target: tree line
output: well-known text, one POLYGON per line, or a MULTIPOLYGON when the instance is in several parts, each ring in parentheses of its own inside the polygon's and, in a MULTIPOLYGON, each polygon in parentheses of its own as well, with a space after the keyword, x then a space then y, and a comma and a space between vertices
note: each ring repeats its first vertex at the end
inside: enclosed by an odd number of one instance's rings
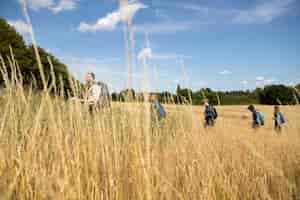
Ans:
MULTIPOLYGON (((215 105, 245 105, 254 104, 277 105, 292 105, 299 104, 300 98, 300 84, 294 87, 287 86, 280 84, 282 85, 270 85, 263 88, 257 88, 251 91, 250 90, 242 91, 243 90, 235 91, 214 91, 209 88, 203 88, 197 91, 193 91, 187 88, 182 88, 178 84, 175 94, 167 91, 159 93, 151 93, 157 95, 160 102, 168 104, 186 104, 199 105, 203 104, 204 99, 209 99, 210 102, 215 105)), ((135 89, 127 89, 118 93, 116 92, 112 93, 112 101, 127 101, 128 94, 130 93, 132 97, 131 99, 135 101, 144 101, 142 93, 138 93, 133 90, 135 89)))
MULTIPOLYGON (((0 18, 0 58, 1 56, 0 67, 1 71, 0 76, 0 85, 4 86, 5 75, 11 79, 11 75, 15 72, 21 80, 24 86, 31 86, 35 89, 43 89, 43 84, 37 61, 33 45, 26 45, 26 44, 22 36, 16 31, 14 27, 10 26, 5 19, 0 18)), ((46 51, 42 48, 38 46, 38 49, 45 76, 46 81, 49 85, 55 81, 56 91, 52 88, 52 92, 64 92, 66 96, 71 91, 70 77, 74 81, 75 79, 69 74, 67 66, 62 63, 50 53, 46 51), (51 62, 53 67, 53 71, 50 66, 49 59, 51 62), (53 81, 52 77, 57 77, 53 81)))

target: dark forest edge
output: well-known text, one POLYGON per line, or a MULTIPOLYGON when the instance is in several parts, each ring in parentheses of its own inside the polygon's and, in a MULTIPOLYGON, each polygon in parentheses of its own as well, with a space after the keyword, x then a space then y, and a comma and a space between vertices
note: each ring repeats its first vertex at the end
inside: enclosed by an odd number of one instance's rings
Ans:
MULTIPOLYGON (((294 87, 282 85, 270 85, 263 88, 256 88, 255 90, 239 91, 229 91, 225 92, 221 91, 214 91, 209 88, 203 88, 197 91, 193 91, 187 88, 182 88, 178 85, 175 94, 165 91, 167 92, 156 93, 162 103, 191 104, 200 106, 205 98, 209 99, 212 104, 219 105, 235 105, 258 104, 274 105, 278 104, 287 105, 292 105, 299 104, 300 98, 300 83, 294 87)), ((12 69, 10 66, 14 59, 19 67, 21 77, 23 86, 30 86, 36 89, 43 89, 43 84, 32 45, 26 45, 22 36, 11 26, 5 20, 0 18, 0 53, 1 59, 4 63, 6 69, 1 69, 2 71, 6 71, 10 77, 12 69)), ((46 78, 48 84, 53 83, 53 76, 51 76, 51 67, 48 59, 52 61, 56 88, 50 89, 54 93, 62 93, 67 97, 74 94, 75 89, 71 87, 76 85, 80 88, 82 85, 70 74, 66 65, 62 63, 56 58, 39 46, 38 48, 46 78)), ((143 101, 143 94, 134 92, 134 89, 128 89, 117 93, 115 92, 111 94, 112 101, 128 101, 128 94, 130 94, 130 100, 139 101, 143 101)), ((6 84, 2 73, 0 73, 0 85, 4 86, 6 84)), ((2 63, 1 68, 4 66, 2 63)))
MULTIPOLYGON (((2 87, 5 86, 5 75, 11 80, 13 75, 18 76, 24 87, 30 86, 38 90, 43 88, 43 84, 33 45, 26 45, 26 44, 22 36, 16 31, 14 27, 10 26, 5 20, 0 18, 0 57, 1 59, 0 64, 1 68, 0 79, 0 84, 2 87)), ((72 91, 70 83, 75 80, 70 74, 66 65, 62 63, 56 58, 48 52, 41 47, 37 47, 38 49, 46 80, 49 88, 51 83, 55 82, 56 88, 52 88, 50 92, 57 93, 57 92, 65 94, 65 96, 72 91), (54 70, 51 70, 51 66, 49 60, 51 61, 54 70), (55 80, 52 79, 56 76, 55 80)))
MULTIPOLYGON (((300 84, 296 85, 298 86, 293 87, 282 85, 270 85, 263 88, 257 88, 252 91, 248 90, 244 91, 214 91, 209 88, 203 88, 197 91, 193 91, 190 89, 184 88, 182 89, 178 84, 176 94, 168 92, 154 93, 158 95, 160 101, 163 103, 189 104, 198 105, 203 104, 203 99, 209 99, 212 104, 217 105, 245 105, 254 104, 277 105, 294 105, 299 104, 300 98, 300 84)), ((126 97, 128 93, 132 94, 134 100, 139 101, 143 101, 143 96, 141 93, 137 93, 132 89, 130 90, 125 90, 118 93, 112 93, 112 101, 126 101, 126 97)))

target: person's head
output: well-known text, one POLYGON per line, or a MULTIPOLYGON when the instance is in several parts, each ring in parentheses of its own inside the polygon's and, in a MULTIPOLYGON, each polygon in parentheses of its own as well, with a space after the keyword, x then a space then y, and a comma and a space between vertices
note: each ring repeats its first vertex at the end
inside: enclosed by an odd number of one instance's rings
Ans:
POLYGON ((275 106, 274 107, 274 112, 276 113, 280 111, 280 107, 277 105, 275 106))
POLYGON ((204 102, 204 106, 209 106, 209 99, 206 98, 202 101, 204 102))
POLYGON ((150 97, 150 101, 153 102, 158 100, 158 98, 156 94, 152 94, 150 97))
POLYGON ((248 108, 249 111, 254 112, 255 111, 255 107, 253 105, 249 105, 248 108))
POLYGON ((95 74, 93 72, 89 72, 88 74, 87 72, 86 78, 86 82, 89 84, 93 83, 95 80, 95 74))

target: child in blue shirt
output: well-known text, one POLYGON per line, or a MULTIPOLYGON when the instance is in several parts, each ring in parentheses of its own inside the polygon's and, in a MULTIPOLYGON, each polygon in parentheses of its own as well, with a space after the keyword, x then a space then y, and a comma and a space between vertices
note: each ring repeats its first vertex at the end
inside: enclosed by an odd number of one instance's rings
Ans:
POLYGON ((282 129, 282 125, 285 123, 285 119, 284 116, 280 110, 279 106, 275 106, 274 109, 274 115, 273 119, 274 119, 275 130, 277 133, 281 133, 282 129))
POLYGON ((205 99, 204 102, 205 109, 204 110, 205 125, 203 126, 208 127, 213 127, 215 124, 216 120, 218 116, 218 114, 216 108, 211 104, 210 104, 208 99, 205 99))
POLYGON ((158 98, 156 94, 152 94, 151 97, 151 109, 152 117, 155 121, 159 122, 166 118, 166 112, 164 108, 160 102, 159 103, 158 98))
POLYGON ((252 127, 255 129, 260 128, 258 127, 264 126, 264 114, 262 112, 255 110, 257 109, 253 106, 255 105, 250 105, 248 108, 248 109, 252 114, 252 127))

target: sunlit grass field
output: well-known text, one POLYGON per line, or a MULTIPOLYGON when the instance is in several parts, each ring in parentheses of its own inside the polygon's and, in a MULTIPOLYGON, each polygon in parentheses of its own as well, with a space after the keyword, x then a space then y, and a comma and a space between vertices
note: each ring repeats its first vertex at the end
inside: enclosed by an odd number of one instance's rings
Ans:
POLYGON ((1 92, 0 105, 0 199, 244 199, 300 199, 300 106, 281 107, 288 120, 281 135, 276 134, 273 130, 272 115, 273 108, 268 106, 257 106, 266 115, 266 126, 257 131, 251 129, 251 118, 245 106, 218 106, 219 116, 216 127, 209 129, 203 128, 203 107, 184 105, 167 105, 167 119, 159 124, 151 121, 149 106, 147 103, 113 103, 112 109, 90 116, 84 105, 68 102, 58 97, 52 97, 44 93, 37 94, 31 91, 24 92, 22 87, 12 86, 1 92))
MULTIPOLYGON (((266 125, 258 130, 251 129, 251 116, 245 106, 217 106, 219 115, 215 128, 204 129, 203 107, 186 105, 165 105, 167 112, 167 118, 160 122, 152 120, 149 102, 123 103, 113 101, 111 109, 105 109, 93 115, 89 114, 87 106, 77 102, 72 102, 49 93, 49 85, 56 90, 55 75, 50 58, 48 58, 51 74, 46 78, 35 40, 31 23, 26 6, 26 1, 21 1, 26 23, 30 26, 29 30, 44 91, 36 91, 27 86, 23 88, 21 72, 10 47, 11 59, 8 55, 10 66, 5 66, 4 60, 1 56, 0 72, 5 82, 5 89, 0 88, 0 200, 12 199, 39 200, 83 199, 90 200, 133 200, 137 199, 156 200, 174 200, 178 199, 191 200, 300 200, 300 106, 282 106, 281 108, 287 119, 281 134, 275 133, 273 129, 273 107, 256 105, 266 115, 266 125), (47 83, 50 79, 54 83, 47 83)), ((132 53, 129 47, 134 47, 134 38, 128 22, 128 33, 124 32, 125 40, 127 63, 131 62, 132 53)), ((147 62, 152 56, 147 55, 143 60, 143 68, 147 69, 147 62)), ((147 78, 142 89, 147 90, 147 78)))

